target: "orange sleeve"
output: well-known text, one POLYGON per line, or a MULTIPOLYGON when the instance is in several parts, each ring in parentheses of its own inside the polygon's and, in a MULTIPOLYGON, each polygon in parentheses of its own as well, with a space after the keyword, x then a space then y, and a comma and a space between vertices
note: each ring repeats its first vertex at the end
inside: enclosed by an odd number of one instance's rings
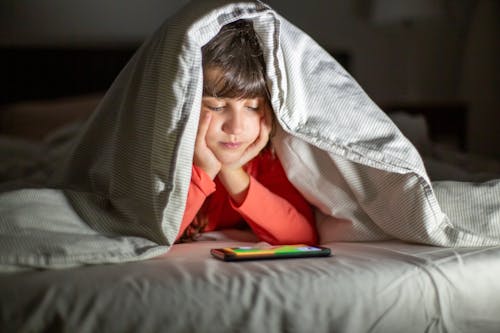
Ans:
POLYGON ((238 206, 231 202, 233 208, 239 212, 259 238, 271 244, 296 244, 300 243, 311 244, 317 244, 318 238, 314 220, 314 215, 310 205, 288 180, 283 172, 279 177, 274 179, 267 187, 252 177, 250 179, 250 183, 246 197, 242 204, 238 206))
POLYGON ((194 165, 192 167, 192 173, 191 180, 189 188, 185 211, 178 235, 176 241, 181 237, 185 230, 193 220, 196 215, 203 204, 207 196, 208 196, 215 191, 215 183, 202 169, 198 167, 194 165))

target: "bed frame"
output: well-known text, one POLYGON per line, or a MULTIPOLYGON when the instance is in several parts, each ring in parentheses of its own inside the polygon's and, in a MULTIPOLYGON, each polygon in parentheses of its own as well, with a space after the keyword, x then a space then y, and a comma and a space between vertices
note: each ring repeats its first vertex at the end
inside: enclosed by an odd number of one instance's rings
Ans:
MULTIPOLYGON (((2 94, 0 94, 0 108, 13 103, 36 100, 36 101, 104 92, 137 49, 139 45, 121 45, 113 47, 85 47, 71 48, 57 47, 33 48, 29 47, 1 48, 0 55, 1 72, 0 83, 2 94)), ((383 103, 381 108, 389 113, 402 110, 409 113, 424 115, 429 125, 430 136, 433 141, 443 141, 452 142, 464 151, 466 145, 467 107, 463 104, 415 104, 393 103, 389 104, 383 103)), ((0 112, 0 133, 13 133, 14 119, 18 116, 0 112)), ((329 51, 346 69, 350 68, 350 54, 343 51, 329 51)), ((42 115, 36 115, 32 123, 40 123, 36 118, 42 115)))

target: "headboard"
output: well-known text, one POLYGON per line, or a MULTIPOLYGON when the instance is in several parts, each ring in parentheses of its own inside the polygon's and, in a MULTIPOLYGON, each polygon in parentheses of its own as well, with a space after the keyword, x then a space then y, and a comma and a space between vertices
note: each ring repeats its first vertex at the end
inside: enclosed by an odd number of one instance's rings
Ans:
POLYGON ((0 96, 0 104, 12 103, 17 101, 48 99, 69 96, 79 95, 105 91, 136 50, 137 46, 122 46, 114 48, 109 47, 101 48, 2 48, 0 52, 0 62, 2 67, 0 79, 2 92, 0 96))
POLYGON ((433 142, 443 142, 465 152, 467 141, 468 108, 465 103, 457 102, 450 103, 440 102, 423 102, 421 103, 393 103, 382 105, 383 110, 388 113, 400 112, 404 112, 411 115, 422 115, 425 119, 428 126, 429 135, 433 142))

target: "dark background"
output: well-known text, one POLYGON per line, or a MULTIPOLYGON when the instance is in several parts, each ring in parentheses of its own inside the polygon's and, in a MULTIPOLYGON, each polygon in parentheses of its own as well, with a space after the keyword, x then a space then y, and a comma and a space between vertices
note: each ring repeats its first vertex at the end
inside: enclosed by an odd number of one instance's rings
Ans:
MULTIPOLYGON (((467 109, 464 144, 468 151, 500 158, 500 52, 499 48, 500 22, 500 2, 494 0, 270 0, 266 2, 287 19, 308 33, 326 49, 341 57, 351 73, 371 97, 384 108, 424 109, 428 112, 443 113, 443 123, 463 116, 462 110, 467 109)), ((96 78, 113 76, 147 36, 151 34, 161 22, 188 1, 136 0, 89 0, 83 1, 41 0, 34 2, 6 1, 0 2, 0 60, 2 76, 0 103, 19 101, 23 96, 16 96, 19 86, 33 90, 33 98, 52 98, 42 88, 38 97, 37 87, 51 86, 57 95, 72 95, 74 83, 65 81, 65 71, 88 70, 77 65, 84 62, 78 57, 95 58, 101 67, 93 68, 96 78), (21 65, 24 71, 29 68, 33 56, 48 62, 46 66, 38 64, 32 71, 40 74, 28 82, 25 78, 17 79, 15 74, 21 65), (73 49, 75 56, 68 60, 67 56, 73 49), (60 70, 58 74, 53 72, 54 63, 60 70)), ((111 82, 87 79, 77 85, 81 92, 82 83, 89 92, 104 91, 111 82)))

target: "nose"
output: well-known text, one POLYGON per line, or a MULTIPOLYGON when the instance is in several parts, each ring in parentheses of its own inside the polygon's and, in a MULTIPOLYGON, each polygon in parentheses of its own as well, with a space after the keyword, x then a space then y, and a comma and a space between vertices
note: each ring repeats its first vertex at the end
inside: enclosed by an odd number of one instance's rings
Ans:
POLYGON ((238 112, 233 111, 229 114, 228 115, 224 122, 222 130, 228 134, 232 134, 237 135, 243 132, 244 126, 244 120, 241 114, 238 112))

